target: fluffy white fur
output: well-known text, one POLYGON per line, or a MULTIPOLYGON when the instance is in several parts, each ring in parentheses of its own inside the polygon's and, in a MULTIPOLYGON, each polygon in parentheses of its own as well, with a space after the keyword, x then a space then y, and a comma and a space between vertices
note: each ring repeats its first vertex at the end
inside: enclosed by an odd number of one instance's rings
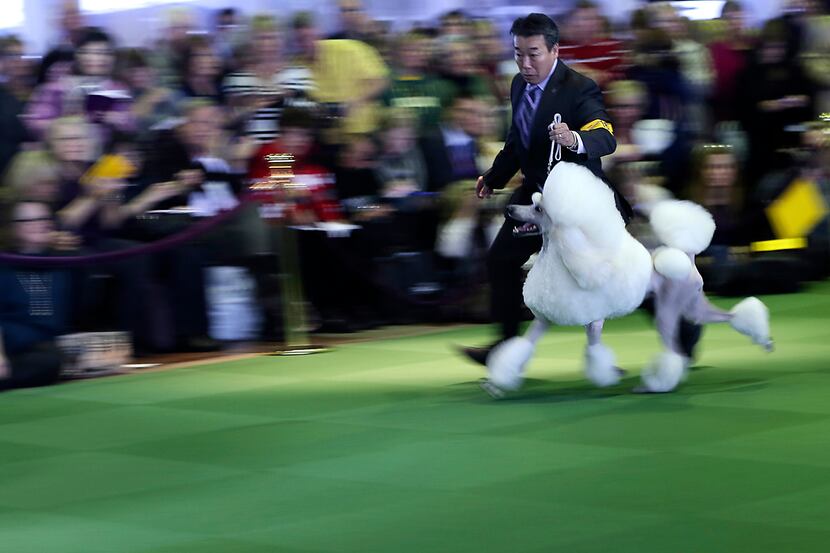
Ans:
POLYGON ((548 231, 548 241, 528 274, 523 293, 525 303, 536 316, 560 325, 583 325, 596 321, 628 314, 639 306, 647 291, 652 272, 651 257, 645 247, 628 233, 616 208, 613 194, 607 185, 582 166, 569 163, 558 163, 546 181, 542 198, 543 208, 553 222, 553 228, 548 231))
POLYGON ((617 248, 619 243, 627 233, 622 217, 616 208, 613 192, 605 183, 584 166, 571 163, 558 163, 549 174, 543 189, 542 200, 545 211, 557 226, 564 228, 579 228, 596 248, 609 250, 617 248))
POLYGON ((493 349, 487 360, 491 396, 518 389, 522 384, 525 367, 533 354, 535 344, 550 324, 585 326, 590 345, 585 349, 585 375, 598 386, 614 386, 620 379, 612 351, 599 342, 604 320, 628 314, 637 308, 649 291, 654 291, 658 330, 665 348, 642 373, 643 388, 652 392, 670 392, 683 380, 689 359, 678 353, 675 330, 677 322, 683 318, 703 324, 729 321, 733 327, 768 349, 773 345, 769 337, 769 317, 765 306, 755 298, 744 300, 728 313, 709 303, 703 292, 703 282, 694 264, 694 256, 709 246, 715 227, 713 219, 705 209, 691 202, 670 200, 657 203, 652 210, 650 220, 654 231, 665 246, 652 255, 628 233, 616 208, 613 194, 606 184, 582 166, 564 162, 556 165, 548 177, 542 194, 533 194, 534 206, 512 205, 507 208, 512 218, 535 224, 543 233, 543 246, 529 272, 523 289, 524 301, 537 318, 523 337, 511 339, 493 349))
POLYGON ((487 361, 490 382, 502 390, 507 391, 515 391, 521 387, 526 365, 533 355, 535 345, 525 337, 514 337, 503 342, 493 349, 488 356, 487 361))
POLYGON ((685 376, 686 370, 688 363, 688 358, 674 352, 668 350, 664 350, 653 359, 650 365, 645 368, 641 375, 641 380, 646 391, 657 393, 663 393, 673 391, 685 376))
POLYGON ((655 271, 666 278, 677 280, 687 279, 693 268, 692 262, 687 254, 675 248, 665 247, 658 247, 652 255, 655 271))
POLYGON ((663 244, 680 250, 689 254, 698 254, 705 250, 709 245, 715 230, 715 223, 710 213, 699 205, 689 201, 667 200, 656 204, 650 213, 650 223, 657 236, 663 244))
POLYGON ((585 374, 588 379, 598 387, 605 387, 615 385, 620 381, 620 373, 615 366, 615 357, 611 349, 602 344, 595 344, 586 346, 585 355, 585 374))
POLYGON ((766 306, 757 297, 748 297, 743 300, 734 306, 730 311, 733 316, 730 322, 731 326, 739 332, 751 338, 753 342, 771 351, 773 346, 770 336, 769 312, 766 306))

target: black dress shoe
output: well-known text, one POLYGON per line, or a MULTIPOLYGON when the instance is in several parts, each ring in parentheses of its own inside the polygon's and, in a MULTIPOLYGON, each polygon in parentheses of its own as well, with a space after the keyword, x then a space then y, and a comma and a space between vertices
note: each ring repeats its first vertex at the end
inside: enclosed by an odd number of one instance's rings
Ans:
POLYGON ((487 358, 492 348, 493 347, 459 347, 459 352, 475 363, 486 367, 487 358))

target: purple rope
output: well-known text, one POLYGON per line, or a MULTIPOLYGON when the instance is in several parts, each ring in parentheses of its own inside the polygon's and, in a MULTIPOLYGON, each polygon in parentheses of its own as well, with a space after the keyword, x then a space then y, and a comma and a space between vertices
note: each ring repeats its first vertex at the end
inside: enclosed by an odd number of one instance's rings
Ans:
POLYGON ((200 221, 180 232, 151 243, 116 251, 79 256, 30 256, 4 253, 0 253, 0 262, 16 265, 25 265, 29 267, 71 267, 88 264, 115 261, 140 255, 154 254, 177 246, 183 243, 194 239, 220 225, 241 211, 252 200, 246 199, 230 210, 222 212, 215 216, 200 221))

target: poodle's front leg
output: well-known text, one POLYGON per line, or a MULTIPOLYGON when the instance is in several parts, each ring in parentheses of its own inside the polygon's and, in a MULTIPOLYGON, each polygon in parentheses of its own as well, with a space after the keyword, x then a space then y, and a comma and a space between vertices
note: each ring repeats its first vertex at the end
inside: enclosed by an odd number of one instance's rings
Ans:
POLYGON ((488 355, 487 364, 489 379, 482 383, 482 387, 493 397, 502 397, 505 391, 515 391, 521 387, 526 366, 533 355, 536 344, 550 325, 547 320, 537 317, 522 337, 513 337, 496 346, 488 355))
POLYGON ((612 386, 618 383, 624 371, 615 366, 614 353, 600 341, 605 320, 600 319, 585 325, 587 344, 585 352, 585 373, 587 378, 596 385, 600 387, 612 386))
POLYGON ((586 334, 589 346, 600 344, 602 332, 604 324, 604 320, 597 320, 585 325, 586 334))
POLYGON ((524 336, 525 336, 534 346, 544 334, 550 326, 550 322, 540 317, 536 317, 529 327, 524 336))
POLYGON ((690 306, 696 285, 692 279, 682 281, 663 279, 655 289, 655 325, 664 347, 663 351, 657 355, 641 373, 642 385, 634 390, 640 392, 663 393, 673 391, 685 376, 688 359, 683 355, 679 340, 679 330, 681 318, 692 310, 690 306))

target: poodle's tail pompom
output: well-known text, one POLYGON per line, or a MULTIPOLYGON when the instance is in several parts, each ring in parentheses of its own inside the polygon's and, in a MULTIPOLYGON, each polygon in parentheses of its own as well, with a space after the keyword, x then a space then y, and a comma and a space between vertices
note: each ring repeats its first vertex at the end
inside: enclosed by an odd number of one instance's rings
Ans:
POLYGON ((691 201, 667 200, 656 204, 649 215, 650 224, 658 238, 666 245, 690 254, 699 254, 709 246, 715 230, 715 223, 711 214, 701 206, 691 201))
POLYGON ((688 363, 688 358, 671 351, 665 350, 656 356, 648 366, 643 371, 641 375, 641 380, 646 391, 654 393, 661 393, 670 392, 674 390, 685 376, 686 370, 688 363))
POLYGON ((585 354, 585 374, 588 379, 598 387, 606 387, 615 385, 619 382, 621 372, 616 368, 614 354, 609 348, 601 344, 594 344, 586 347, 585 354))
POLYGON ((730 322, 731 326, 739 332, 751 338, 753 342, 761 346, 768 351, 772 351, 773 347, 773 342, 770 336, 769 312, 765 304, 756 297, 748 297, 743 300, 734 306, 730 312, 733 316, 730 322))
POLYGON ((679 249, 667 247, 659 247, 653 254, 654 270, 661 275, 672 280, 683 280, 687 279, 692 269, 692 263, 688 255, 679 249))
POLYGON ((490 382, 499 388, 506 391, 514 391, 519 389, 523 382, 523 376, 526 365, 533 355, 535 345, 525 337, 513 337, 496 346, 489 354, 487 358, 487 364, 490 382))

